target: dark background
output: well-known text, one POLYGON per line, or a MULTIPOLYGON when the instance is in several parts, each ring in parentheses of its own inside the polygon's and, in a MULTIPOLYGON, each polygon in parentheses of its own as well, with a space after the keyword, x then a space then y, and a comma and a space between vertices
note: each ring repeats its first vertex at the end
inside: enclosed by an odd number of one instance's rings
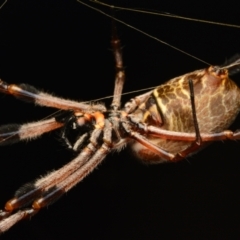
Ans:
MULTIPOLYGON (((53 205, 39 212, 32 220, 19 223, 1 237, 3 239, 240 239, 240 199, 239 194, 240 176, 239 141, 215 143, 196 155, 178 163, 147 166, 136 160, 128 149, 118 153, 110 154, 97 170, 53 205)), ((10 83, 20 83, 24 82, 62 97, 78 100, 90 100, 111 95, 113 90, 114 76, 114 65, 110 48, 111 28, 111 20, 100 14, 72 0, 21 0, 9 0, 0 11, 0 77, 10 83)), ((117 11, 116 16, 126 22, 198 57, 211 64, 221 64, 229 57, 239 52, 240 29, 219 26, 129 12, 117 11)), ((206 64, 199 62, 118 23, 118 32, 122 41, 127 78, 124 92, 156 86, 173 77, 198 69, 206 67, 206 64)), ((12 197, 15 190, 26 182, 33 180, 53 169, 57 169, 72 159, 74 155, 63 146, 58 132, 52 132, 35 141, 0 148, 0 204, 3 208, 5 202, 12 197)), ((184 16, 228 23, 240 24, 239 11, 234 5, 223 3, 214 4, 199 2, 190 5, 173 1, 153 1, 143 4, 136 1, 121 1, 120 6, 167 12, 184 16)), ((55 111, 52 109, 42 108, 18 101, 12 97, 0 95, 0 124, 29 122, 39 120, 55 111)), ((231 129, 240 128, 239 118, 231 129)), ((128 95, 123 98, 124 103, 135 95, 128 95)), ((234 79, 239 82, 240 75, 235 75, 234 79)), ((117 1, 110 3, 117 5, 117 1)))

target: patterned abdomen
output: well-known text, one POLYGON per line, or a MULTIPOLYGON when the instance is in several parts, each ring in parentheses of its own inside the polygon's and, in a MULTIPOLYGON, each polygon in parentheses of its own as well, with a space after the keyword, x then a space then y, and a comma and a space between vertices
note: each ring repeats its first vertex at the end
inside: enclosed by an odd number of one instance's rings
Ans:
MULTIPOLYGON (((232 123, 238 114, 240 106, 240 92, 237 86, 228 76, 228 72, 225 68, 223 70, 218 67, 209 67, 208 69, 198 70, 173 79, 155 89, 147 101, 140 105, 134 114, 139 118, 139 121, 151 125, 157 126, 163 129, 173 131, 187 133, 195 133, 195 128, 193 118, 193 113, 190 98, 189 79, 193 81, 196 112, 200 133, 213 133, 220 132, 228 128, 232 123)), ((171 153, 176 154, 188 148, 193 143, 184 141, 175 141, 153 137, 148 135, 147 138, 162 149, 171 153)), ((144 147, 134 141, 132 147, 137 156, 147 162, 152 163, 157 163, 166 161, 144 147)))

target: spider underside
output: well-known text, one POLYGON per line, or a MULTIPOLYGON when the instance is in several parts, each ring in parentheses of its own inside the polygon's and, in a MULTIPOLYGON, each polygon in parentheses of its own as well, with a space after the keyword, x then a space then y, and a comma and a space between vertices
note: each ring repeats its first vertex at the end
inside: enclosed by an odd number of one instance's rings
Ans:
POLYGON ((0 81, 0 91, 6 94, 10 94, 24 101, 29 101, 41 106, 51 107, 63 110, 66 114, 40 121, 21 125, 8 125, 0 127, 0 146, 23 140, 33 139, 47 132, 62 128, 62 135, 68 147, 79 153, 77 157, 61 168, 37 180, 32 184, 26 184, 16 192, 14 198, 6 202, 5 209, 0 212, 0 232, 4 232, 19 221, 25 218, 29 218, 35 214, 42 208, 53 202, 79 182, 101 163, 107 154, 115 149, 121 149, 124 145, 129 144, 137 156, 147 163, 173 162, 178 161, 199 150, 208 142, 227 139, 240 139, 240 133, 227 130, 239 112, 240 102, 239 89, 235 83, 228 78, 228 69, 234 65, 239 65, 239 59, 234 61, 231 65, 220 67, 210 67, 206 69, 198 70, 173 79, 153 90, 132 99, 121 108, 121 96, 125 78, 120 42, 115 33, 111 41, 116 64, 116 71, 115 86, 112 103, 109 110, 102 104, 89 104, 63 99, 38 91, 33 87, 25 84, 15 85, 0 81), (67 130, 68 126, 82 134, 72 143, 68 137, 67 130))

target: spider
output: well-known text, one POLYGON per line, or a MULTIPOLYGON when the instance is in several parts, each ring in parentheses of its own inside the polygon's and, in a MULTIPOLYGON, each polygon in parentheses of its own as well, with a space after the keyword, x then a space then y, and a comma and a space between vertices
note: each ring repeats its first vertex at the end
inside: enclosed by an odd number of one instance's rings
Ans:
MULTIPOLYGON (((72 166, 74 173, 70 173, 70 177, 74 179, 74 174, 78 173, 83 177, 88 172, 81 172, 93 169, 104 157, 106 153, 117 148, 121 149, 124 144, 128 144, 138 149, 143 145, 145 145, 142 152, 135 152, 146 161, 155 163, 156 162, 171 160, 178 160, 197 150, 207 140, 224 139, 227 135, 230 138, 237 138, 237 134, 232 136, 232 132, 225 132, 220 136, 213 134, 204 134, 211 130, 203 130, 201 124, 201 117, 198 111, 198 104, 196 104, 197 111, 192 110, 196 106, 191 102, 190 93, 191 80, 195 84, 196 78, 190 74, 185 74, 185 90, 188 91, 187 98, 185 103, 191 124, 187 126, 188 129, 179 134, 180 130, 171 131, 157 128, 154 123, 164 127, 165 122, 160 123, 162 116, 154 109, 159 98, 152 91, 135 98, 120 109, 120 90, 115 91, 114 98, 111 108, 107 109, 102 105, 92 105, 84 104, 72 101, 67 101, 44 94, 28 86, 20 86, 19 92, 17 87, 12 87, 13 95, 18 95, 19 98, 38 103, 43 99, 42 105, 54 106, 66 110, 66 114, 61 114, 57 117, 35 123, 19 126, 12 126, 8 125, 2 128, 2 136, 5 144, 15 141, 37 137, 43 133, 58 128, 63 128, 63 136, 67 145, 77 152, 80 151, 80 156, 66 166, 72 166), (68 129, 77 130, 75 131, 82 136, 73 144, 68 135, 68 129), (192 147, 185 151, 178 150, 164 151, 164 142, 167 142, 169 148, 176 144, 179 149, 185 149, 193 143, 192 147), (157 140, 162 141, 160 149, 151 143, 157 140), (79 172, 75 170, 75 166, 72 165, 77 162, 79 165, 79 172), (197 115, 196 119, 197 123, 193 123, 194 115, 197 115), (30 131, 34 127, 34 136, 30 131), (166 141, 165 139, 171 138, 172 141, 166 141), (200 131, 196 130, 199 124, 200 131), (183 147, 178 145, 183 142, 183 147), (197 144, 194 143, 197 138, 198 140, 197 144), (14 133, 7 131, 7 128, 14 133), (22 89, 26 91, 24 95, 22 89)), ((33 197, 35 201, 40 195, 44 197, 34 202, 34 209, 25 209, 33 199, 23 199, 23 208, 19 207, 20 211, 15 214, 8 210, 1 213, 4 219, 1 224, 3 231, 19 220, 23 217, 31 216, 38 211, 37 204, 41 207, 54 201, 54 198, 69 190, 73 186, 64 181, 58 184, 55 182, 51 185, 46 186, 37 193, 37 189, 31 189, 35 186, 27 185, 20 189, 16 194, 19 197, 24 192, 31 191, 36 193, 33 197), (62 187, 65 183, 66 188, 62 187)), ((225 73, 224 69, 228 69, 228 66, 222 69, 218 68, 210 68, 209 72, 214 74, 219 73, 225 77, 225 73)), ((123 83, 123 77, 117 77, 115 88, 122 87, 123 83)), ((4 82, 1 83, 2 91, 6 93, 11 93, 5 88, 12 86, 4 82)), ((117 63, 118 69, 117 76, 124 75, 122 65, 117 63)), ((43 178, 37 182, 40 184, 49 184, 48 180, 43 178)), ((199 95, 194 89, 192 92, 196 102, 199 95)), ((49 178, 61 170, 58 170, 45 177, 49 178)), ((217 126, 222 130, 227 128, 227 126, 217 126)), ((118 56, 118 46, 115 50, 115 56, 118 56)), ((232 115, 233 119, 237 115, 237 110, 232 115)), ((159 89, 167 87, 169 85, 162 85, 159 89)), ((228 118, 229 122, 224 124, 229 125, 232 120, 228 118)), ((54 181, 58 181, 58 177, 53 177, 54 181)), ((231 106, 236 106, 237 100, 231 106)), ((214 128, 213 133, 218 132, 214 128)), ((175 80, 179 82, 180 77, 175 80)), ((216 119, 219 121, 219 114, 216 119)), ((75 180, 80 181, 81 177, 75 180)), ((9 202, 8 206, 13 207, 9 202)))
POLYGON ((121 107, 121 96, 125 77, 120 42, 114 30, 111 40, 116 66, 116 77, 112 103, 108 110, 103 104, 88 104, 60 98, 44 93, 27 84, 15 85, 0 81, 0 91, 5 94, 10 94, 24 101, 29 101, 41 106, 56 108, 65 112, 48 119, 21 125, 5 125, 0 128, 1 145, 9 144, 19 141, 33 139, 47 132, 62 128, 62 136, 68 147, 79 153, 77 157, 63 167, 48 174, 37 180, 32 184, 26 184, 17 191, 14 198, 8 201, 1 213, 0 232, 4 232, 20 220, 33 216, 40 210, 56 200, 78 183, 97 167, 111 151, 122 148, 126 144, 130 145, 134 152, 139 158, 148 163, 176 162, 201 149, 208 142, 229 139, 240 139, 240 133, 226 130, 234 120, 240 109, 240 91, 236 84, 228 77, 229 73, 239 70, 239 59, 235 59, 226 65, 222 66, 211 66, 205 69, 198 70, 173 79, 148 92, 134 98, 121 107), (69 136, 69 129, 73 130, 77 136, 73 141, 69 136))

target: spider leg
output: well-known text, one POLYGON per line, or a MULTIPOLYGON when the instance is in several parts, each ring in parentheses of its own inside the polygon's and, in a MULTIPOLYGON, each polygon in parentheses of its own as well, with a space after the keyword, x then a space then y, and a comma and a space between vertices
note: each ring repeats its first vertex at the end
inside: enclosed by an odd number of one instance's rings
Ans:
POLYGON ((85 177, 96 168, 98 164, 100 164, 107 154, 109 153, 110 149, 106 143, 104 143, 99 150, 97 150, 95 154, 80 168, 71 175, 65 179, 61 182, 56 184, 56 186, 48 192, 47 191, 46 195, 34 201, 31 208, 21 210, 16 213, 9 216, 4 212, 0 213, 0 217, 5 214, 5 218, 0 221, 0 234, 6 231, 19 221, 24 219, 29 218, 36 214, 40 209, 50 204, 57 199, 62 195, 68 191, 85 177))
POLYGON ((48 205, 57 199, 62 195, 68 191, 84 178, 98 166, 102 161, 105 157, 110 151, 109 147, 105 142, 88 161, 80 168, 59 184, 57 184, 53 191, 51 191, 48 193, 43 197, 34 201, 32 207, 35 209, 40 209, 48 205))
POLYGON ((187 156, 191 153, 195 152, 196 151, 200 148, 203 143, 201 137, 198 122, 196 112, 195 103, 195 99, 194 92, 193 83, 192 79, 189 79, 188 84, 189 84, 190 94, 191 105, 192 109, 192 113, 194 125, 196 137, 195 141, 184 150, 178 153, 175 157, 174 161, 180 160, 187 156))
MULTIPOLYGON (((122 53, 121 48, 121 44, 120 40, 117 35, 117 31, 113 21, 112 33, 113 31, 111 42, 116 65, 115 88, 114 86, 113 100, 111 105, 112 109, 117 110, 120 108, 121 102, 121 96, 125 79, 125 73, 123 65, 122 53)), ((146 93, 136 97, 127 102, 124 107, 124 111, 127 113, 131 113, 132 112, 151 95, 152 91, 150 91, 146 93)))
POLYGON ((98 129, 95 129, 92 134, 90 139, 90 143, 86 146, 78 156, 70 162, 61 168, 57 170, 52 172, 45 176, 39 179, 33 184, 29 183, 23 186, 15 193, 15 197, 7 202, 5 207, 6 211, 10 212, 17 209, 24 207, 35 199, 41 196, 43 192, 47 192, 48 190, 52 188, 58 183, 65 179, 75 171, 86 163, 86 162, 96 150, 96 146, 98 145, 98 140, 101 134, 102 130, 98 129))
POLYGON ((171 160, 175 158, 175 155, 168 152, 162 149, 156 145, 151 142, 145 137, 138 132, 133 130, 132 129, 130 125, 126 123, 121 124, 129 136, 130 138, 135 140, 144 146, 151 151, 154 152, 163 158, 169 160, 171 160))
MULTIPOLYGON (((153 126, 148 126, 144 124, 140 123, 138 128, 143 130, 145 134, 148 134, 157 137, 165 139, 172 140, 187 141, 192 142, 196 140, 196 133, 192 133, 178 132, 166 130, 153 126)), ((201 138, 202 142, 220 141, 225 140, 236 140, 240 139, 240 131, 238 130, 234 132, 230 130, 226 130, 221 132, 215 133, 200 133, 201 138)))
POLYGON ((189 79, 188 84, 189 82, 190 93, 190 97, 192 109, 193 120, 195 129, 196 136, 196 140, 194 145, 192 147, 193 149, 192 150, 198 146, 200 146, 202 144, 202 140, 201 139, 199 127, 196 113, 195 100, 194 92, 193 83, 192 79, 189 79))
MULTIPOLYGON (((5 206, 5 211, 1 211, 0 214, 1 221, 0 222, 0 232, 3 232, 9 229, 14 224, 22 219, 31 217, 33 215, 41 208, 45 206, 50 204, 55 201, 63 194, 84 178, 86 176, 100 163, 109 151, 108 143, 103 143, 100 149, 96 151, 96 148, 99 144, 100 137, 103 131, 102 129, 96 128, 91 135, 90 142, 75 159, 61 168, 36 181, 35 184, 27 184, 21 188, 16 192, 15 197, 7 202, 5 206), (32 202, 32 208, 20 209, 31 204, 32 202), (18 209, 21 210, 13 214, 11 212, 18 209)), ((104 141, 111 142, 111 135, 107 129, 104 132, 104 141)))
POLYGON ((1 146, 14 143, 23 140, 28 140, 36 138, 47 132, 52 131, 63 126, 63 122, 59 122, 54 118, 50 118, 50 119, 34 122, 21 125, 17 124, 11 124, 0 126, 0 146, 1 146))
POLYGON ((10 212, 8 215, 4 212, 0 212, 0 220, 3 214, 5 218, 6 219, 1 220, 0 223, 0 234, 5 232, 6 231, 18 222, 23 219, 28 217, 29 218, 36 214, 38 211, 39 210, 31 209, 24 209, 26 210, 21 210, 11 215, 10 216, 10 212))
MULTIPOLYGON (((134 120, 130 115, 128 115, 129 121, 133 123, 134 121, 134 127, 138 130, 133 131, 131 126, 125 123, 123 125, 125 131, 129 134, 130 138, 134 139, 146 147, 159 155, 165 159, 172 161, 177 161, 182 159, 190 153, 199 149, 200 145, 196 144, 196 133, 192 133, 178 132, 166 130, 154 126, 136 122, 134 120), (146 138, 139 133, 145 134, 164 139, 179 141, 192 142, 192 144, 186 149, 174 155, 163 150, 154 144, 153 144, 146 138)), ((240 140, 240 129, 234 132, 230 130, 226 130, 218 133, 200 133, 201 140, 203 144, 206 142, 218 141, 227 140, 240 140)))
POLYGON ((40 209, 51 203, 55 200, 60 196, 68 191, 73 187, 91 172, 100 164, 105 157, 111 150, 113 146, 112 141, 112 128, 110 123, 106 119, 106 125, 103 131, 103 139, 102 137, 103 143, 99 149, 95 151, 91 157, 82 165, 76 169, 75 170, 72 174, 67 177, 64 178, 61 182, 57 182, 54 187, 53 189, 49 189, 49 192, 46 193, 46 195, 38 199, 33 202, 32 207, 34 209, 40 209))
POLYGON ((21 100, 35 103, 36 105, 57 108, 57 109, 68 110, 81 111, 85 113, 91 113, 94 111, 98 111, 105 112, 106 110, 107 109, 103 106, 105 105, 99 104, 91 105, 75 101, 62 99, 63 98, 53 96, 49 94, 42 92, 31 86, 26 84, 15 85, 13 84, 9 84, 5 82, 0 79, 0 92, 7 94, 13 95, 21 100))
POLYGON ((117 110, 120 108, 121 102, 121 96, 125 79, 125 73, 123 65, 122 55, 120 39, 118 38, 117 33, 116 27, 113 21, 112 26, 112 38, 111 43, 115 60, 116 75, 115 78, 115 84, 113 96, 113 100, 111 105, 112 109, 117 110))
POLYGON ((7 230, 16 223, 24 218, 28 218, 38 212, 38 210, 50 204, 57 199, 63 194, 69 190, 79 182, 91 172, 105 157, 110 151, 113 146, 112 141, 112 128, 110 123, 107 119, 104 130, 97 128, 94 130, 91 136, 90 142, 87 147, 85 147, 78 157, 60 169, 38 180, 35 184, 33 190, 29 191, 25 189, 19 191, 24 193, 23 194, 14 198, 6 203, 5 207, 5 211, 0 211, 0 216, 2 219, 0 222, 0 232, 3 232, 7 230), (28 203, 32 203, 32 208, 28 208, 21 210, 16 213, 11 215, 12 211, 23 207, 28 203), (96 150, 97 145, 99 145, 100 136, 103 131, 103 143, 100 148, 96 150))

